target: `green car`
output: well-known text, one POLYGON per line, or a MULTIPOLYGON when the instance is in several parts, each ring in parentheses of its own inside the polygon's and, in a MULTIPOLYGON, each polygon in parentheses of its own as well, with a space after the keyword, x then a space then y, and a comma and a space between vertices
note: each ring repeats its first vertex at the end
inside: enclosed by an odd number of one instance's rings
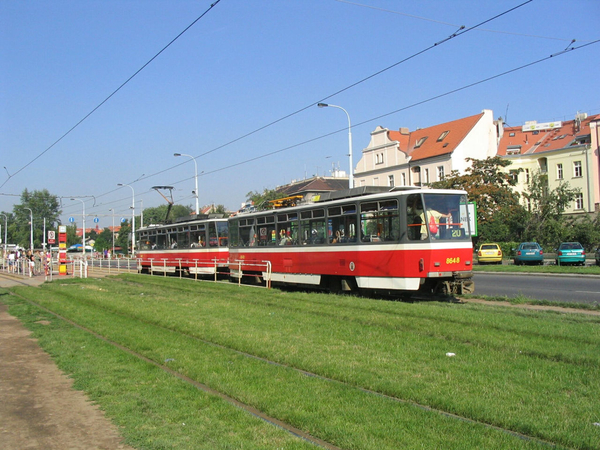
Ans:
POLYGON ((586 257, 585 250, 582 245, 578 242, 562 242, 556 252, 556 265, 565 265, 569 264, 578 265, 585 265, 585 261, 586 257))

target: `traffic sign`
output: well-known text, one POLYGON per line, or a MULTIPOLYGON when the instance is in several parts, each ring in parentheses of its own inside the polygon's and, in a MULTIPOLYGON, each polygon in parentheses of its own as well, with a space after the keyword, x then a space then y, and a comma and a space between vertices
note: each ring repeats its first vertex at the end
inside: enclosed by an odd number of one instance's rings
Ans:
POLYGON ((93 220, 94 223, 99 223, 99 218, 97 217, 96 216, 93 220))
POLYGON ((74 223, 75 221, 74 217, 69 217, 68 221, 71 223, 74 223))

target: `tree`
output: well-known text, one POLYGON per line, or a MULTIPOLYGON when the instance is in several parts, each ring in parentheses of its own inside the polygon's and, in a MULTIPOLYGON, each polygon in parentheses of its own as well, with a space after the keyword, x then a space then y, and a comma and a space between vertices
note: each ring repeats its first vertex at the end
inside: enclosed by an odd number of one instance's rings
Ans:
POLYGON ((575 199, 579 189, 571 188, 567 182, 560 183, 558 187, 553 190, 548 190, 548 174, 537 171, 531 175, 527 190, 522 194, 529 206, 529 216, 525 228, 525 235, 528 240, 536 240, 545 244, 557 245, 568 237, 570 231, 566 224, 566 219, 563 213, 569 204, 575 199))
POLYGON ((252 191, 247 193, 246 196, 247 201, 251 201, 258 209, 262 209, 267 207, 267 203, 271 200, 275 200, 281 197, 281 193, 279 193, 275 190, 265 188, 263 192, 259 193, 258 191, 252 192, 252 191))
MULTIPOLYGON (((152 207, 144 209, 144 222, 147 224, 161 224, 165 223, 166 215, 167 215, 168 205, 161 205, 157 207, 152 207)), ((171 221, 181 217, 185 217, 190 215, 192 210, 191 206, 173 205, 169 214, 168 220, 171 221)))
POLYGON ((101 252, 105 250, 112 250, 112 245, 113 241, 112 234, 111 230, 109 228, 105 228, 97 235, 94 247, 97 251, 101 252))
POLYGON ((34 248, 40 248, 45 240, 43 235, 44 225, 44 218, 46 222, 46 230, 56 229, 60 223, 59 218, 61 213, 59 201, 56 196, 50 194, 46 189, 38 191, 29 192, 26 188, 21 195, 21 203, 14 206, 11 218, 11 223, 8 228, 9 236, 7 240, 25 248, 30 248, 30 231, 31 215, 33 215, 33 238, 34 248))
POLYGON ((471 164, 461 176, 456 170, 440 181, 432 183, 430 187, 452 189, 463 189, 467 191, 470 201, 477 202, 478 240, 504 241, 519 240, 523 231, 520 224, 526 212, 519 202, 519 194, 512 190, 517 181, 512 174, 502 170, 513 163, 498 156, 481 160, 470 158, 465 159, 471 164))
POLYGON ((115 245, 121 247, 124 251, 130 248, 131 242, 131 222, 126 221, 121 224, 119 233, 117 238, 115 241, 115 245))

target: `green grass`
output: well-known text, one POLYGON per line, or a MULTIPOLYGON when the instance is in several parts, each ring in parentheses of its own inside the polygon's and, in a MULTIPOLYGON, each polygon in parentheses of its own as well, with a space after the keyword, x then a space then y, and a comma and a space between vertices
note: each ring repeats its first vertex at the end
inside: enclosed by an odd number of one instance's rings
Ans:
MULTIPOLYGON (((471 304, 385 302, 351 297, 257 289, 184 280, 126 275, 115 278, 59 281, 36 288, 13 288, 17 292, 104 336, 196 380, 342 448, 363 449, 432 448, 457 449, 548 448, 536 439, 571 448, 600 448, 600 407, 597 400, 600 389, 600 317, 525 311, 471 304), (525 440, 494 427, 532 436, 535 440, 525 440), (438 411, 466 418, 461 420, 438 411)), ((286 434, 144 362, 138 360, 12 296, 0 296, 0 301, 11 303, 11 311, 29 326, 61 367, 120 425, 129 444, 141 448, 307 448, 309 444, 286 434), (50 327, 38 324, 41 317, 51 321, 50 327)))
POLYGON ((519 266, 512 264, 508 264, 499 265, 481 265, 477 264, 473 266, 473 271, 492 272, 503 272, 526 273, 540 273, 563 274, 573 274, 596 275, 600 275, 600 266, 572 266, 542 265, 544 266, 526 265, 519 266))

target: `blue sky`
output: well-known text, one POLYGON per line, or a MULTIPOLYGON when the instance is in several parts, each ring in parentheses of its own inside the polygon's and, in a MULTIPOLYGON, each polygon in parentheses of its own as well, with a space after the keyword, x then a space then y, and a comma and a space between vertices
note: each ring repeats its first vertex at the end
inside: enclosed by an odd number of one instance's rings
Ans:
POLYGON ((194 166, 190 157, 173 158, 175 152, 198 157, 200 205, 215 203, 237 210, 249 191, 260 191, 315 175, 329 175, 334 165, 348 171, 347 117, 341 110, 314 106, 319 100, 344 107, 351 117, 355 165, 376 126, 416 129, 472 115, 488 108, 514 126, 529 121, 572 120, 577 112, 600 113, 600 92, 597 87, 600 44, 586 46, 521 70, 417 106, 412 105, 600 38, 600 2, 595 0, 537 0, 441 44, 378 75, 371 76, 446 39, 464 25, 467 29, 519 5, 523 1, 285 0, 222 0, 85 120, 53 146, 62 137, 212 5, 216 0, 22 1, 0 0, 0 211, 11 211, 24 189, 46 189, 63 199, 63 221, 81 212, 81 202, 69 200, 72 196, 84 199, 87 214, 100 218, 100 226, 111 225, 111 207, 118 217, 130 217, 131 189, 117 186, 119 182, 133 185, 137 209, 166 204, 152 186, 171 184, 177 204, 193 205, 194 166))

